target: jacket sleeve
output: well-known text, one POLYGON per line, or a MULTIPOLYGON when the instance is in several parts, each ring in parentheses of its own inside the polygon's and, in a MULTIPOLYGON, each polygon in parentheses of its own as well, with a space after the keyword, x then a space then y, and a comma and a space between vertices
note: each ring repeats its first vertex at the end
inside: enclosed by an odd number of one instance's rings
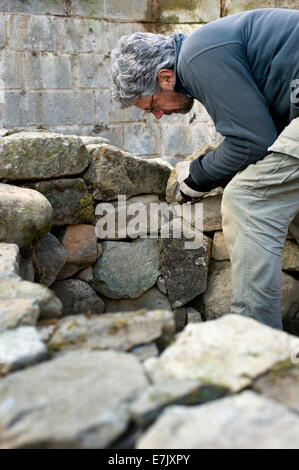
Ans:
POLYGON ((208 153, 202 158, 194 160, 190 166, 190 175, 193 181, 199 185, 215 182, 226 176, 232 175, 249 165, 263 158, 268 154, 267 149, 277 137, 277 131, 269 111, 268 104, 256 84, 252 75, 248 64, 244 47, 241 43, 231 43, 212 48, 193 57, 189 60, 182 60, 180 66, 180 73, 188 91, 205 106, 215 125, 216 129, 225 139, 215 150, 208 153))

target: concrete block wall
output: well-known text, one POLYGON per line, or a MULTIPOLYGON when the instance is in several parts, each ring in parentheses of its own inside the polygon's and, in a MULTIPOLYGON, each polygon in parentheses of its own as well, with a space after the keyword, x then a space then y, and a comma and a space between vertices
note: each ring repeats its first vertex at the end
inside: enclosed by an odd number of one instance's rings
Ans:
POLYGON ((0 0, 0 81, 4 103, 0 103, 1 127, 34 129, 41 128, 66 134, 89 135, 100 135, 109 138, 114 145, 146 158, 161 157, 174 163, 190 153, 198 146, 204 143, 219 143, 222 138, 216 131, 208 114, 200 103, 196 103, 191 112, 183 116, 168 116, 159 121, 134 107, 123 111, 111 100, 110 52, 122 35, 137 31, 150 31, 169 35, 176 31, 188 34, 205 23, 242 10, 264 7, 299 8, 299 0, 254 0, 250 2, 243 0, 0 0))

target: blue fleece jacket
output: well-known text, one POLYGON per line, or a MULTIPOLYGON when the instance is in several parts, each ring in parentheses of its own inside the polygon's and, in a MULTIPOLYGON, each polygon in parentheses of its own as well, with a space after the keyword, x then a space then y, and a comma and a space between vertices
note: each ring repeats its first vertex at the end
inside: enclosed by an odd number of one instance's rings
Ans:
POLYGON ((267 148, 273 143, 277 136, 293 118, 299 116, 299 11, 287 9, 274 9, 270 8, 246 11, 213 21, 199 28, 188 36, 174 34, 174 40, 176 51, 175 81, 174 90, 192 96, 203 104, 214 122, 217 131, 226 138, 215 150, 192 162, 190 166, 190 177, 199 186, 208 185, 235 173, 249 165, 265 157, 268 153, 267 148))

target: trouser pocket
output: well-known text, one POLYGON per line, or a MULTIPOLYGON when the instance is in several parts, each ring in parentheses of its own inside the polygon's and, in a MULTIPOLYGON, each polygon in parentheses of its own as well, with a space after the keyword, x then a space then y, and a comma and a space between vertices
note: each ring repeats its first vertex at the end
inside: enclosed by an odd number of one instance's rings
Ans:
POLYGON ((285 154, 290 155, 298 159, 299 159, 299 116, 298 118, 293 119, 290 124, 286 127, 276 140, 268 149, 269 151, 281 153, 285 154))

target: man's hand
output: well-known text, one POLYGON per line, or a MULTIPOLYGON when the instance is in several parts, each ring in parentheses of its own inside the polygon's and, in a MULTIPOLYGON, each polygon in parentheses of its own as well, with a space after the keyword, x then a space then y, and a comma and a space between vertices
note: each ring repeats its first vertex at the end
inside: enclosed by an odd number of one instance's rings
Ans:
POLYGON ((173 191, 173 195, 176 201, 180 204, 187 202, 197 202, 204 195, 209 191, 200 191, 198 187, 194 182, 191 177, 189 173, 191 161, 185 161, 177 164, 176 166, 176 170, 178 182, 173 191))

